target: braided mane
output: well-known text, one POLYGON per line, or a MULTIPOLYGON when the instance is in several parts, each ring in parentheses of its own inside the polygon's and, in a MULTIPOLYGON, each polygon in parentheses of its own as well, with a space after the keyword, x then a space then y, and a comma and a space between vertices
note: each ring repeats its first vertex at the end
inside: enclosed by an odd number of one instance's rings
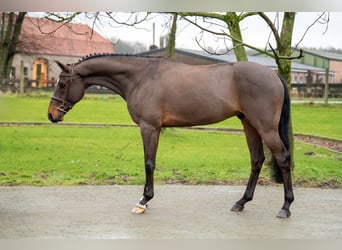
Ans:
POLYGON ((80 59, 79 60, 79 61, 75 63, 69 64, 70 66, 74 66, 79 64, 85 61, 96 58, 101 57, 124 57, 129 57, 146 58, 164 58, 166 57, 158 56, 153 56, 143 55, 125 54, 107 53, 96 53, 92 54, 89 54, 85 56, 80 59))

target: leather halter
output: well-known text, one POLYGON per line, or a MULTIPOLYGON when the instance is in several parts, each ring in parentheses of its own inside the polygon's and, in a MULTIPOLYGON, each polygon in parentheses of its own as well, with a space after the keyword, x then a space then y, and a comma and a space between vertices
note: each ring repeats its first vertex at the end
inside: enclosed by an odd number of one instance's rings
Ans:
POLYGON ((70 102, 71 101, 66 100, 53 96, 52 95, 51 99, 61 103, 61 105, 55 108, 59 111, 64 113, 65 115, 71 108, 72 110, 73 105, 75 105, 70 102))
MULTIPOLYGON (((74 105, 75 104, 66 99, 68 98, 62 99, 55 96, 52 96, 51 99, 56 101, 60 103, 61 103, 61 105, 55 108, 59 111, 65 114, 70 110, 71 110, 74 105)), ((62 73, 59 75, 63 76, 70 77, 72 82, 72 73, 70 74, 66 73, 62 73)))

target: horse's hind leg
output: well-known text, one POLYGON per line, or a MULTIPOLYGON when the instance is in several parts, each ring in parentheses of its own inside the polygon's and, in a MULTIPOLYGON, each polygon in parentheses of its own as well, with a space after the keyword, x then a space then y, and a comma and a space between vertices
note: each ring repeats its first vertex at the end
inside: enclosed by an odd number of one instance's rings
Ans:
POLYGON ((294 199, 291 176, 290 155, 288 151, 285 147, 280 138, 278 131, 275 128, 273 131, 269 131, 263 135, 263 139, 264 141, 271 151, 281 171, 283 177, 284 191, 284 203, 281 209, 277 215, 277 217, 282 218, 286 218, 290 216, 290 212, 289 208, 294 199))
POLYGON ((246 117, 242 119, 242 122, 244 129, 250 154, 251 162, 251 171, 249 179, 246 190, 242 198, 234 204, 234 206, 230 209, 233 211, 242 211, 246 202, 251 201, 252 199, 262 165, 265 159, 262 142, 261 138, 259 134, 256 130, 249 122, 246 117))

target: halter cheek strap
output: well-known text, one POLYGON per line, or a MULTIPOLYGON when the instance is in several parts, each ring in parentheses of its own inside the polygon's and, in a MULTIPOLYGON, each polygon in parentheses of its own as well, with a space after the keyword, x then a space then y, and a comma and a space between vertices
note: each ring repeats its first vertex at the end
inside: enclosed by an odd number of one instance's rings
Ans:
MULTIPOLYGON (((51 99, 61 103, 61 105, 55 108, 59 111, 65 114, 70 110, 71 110, 74 104, 67 100, 68 99, 63 99, 53 96, 52 95, 51 99)), ((62 73, 59 75, 63 76, 70 77, 72 82, 73 73, 73 69, 71 72, 72 73, 62 73)))

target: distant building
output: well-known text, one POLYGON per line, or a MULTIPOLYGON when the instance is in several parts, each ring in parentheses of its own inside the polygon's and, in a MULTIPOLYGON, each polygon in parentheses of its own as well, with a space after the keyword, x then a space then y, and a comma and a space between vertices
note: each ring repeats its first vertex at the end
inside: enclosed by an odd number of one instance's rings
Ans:
MULTIPOLYGON (((222 55, 215 55, 207 53, 203 51, 198 50, 182 49, 176 49, 174 54, 173 60, 180 61, 186 63, 195 65, 202 64, 207 64, 227 62, 237 62, 234 52, 222 55)), ((291 68, 292 83, 306 83, 309 72, 315 72, 319 77, 324 79, 325 71, 323 67, 312 66, 292 61, 291 68)), ((277 70, 277 65, 274 59, 260 54, 250 55, 248 57, 249 61, 261 64, 273 70, 277 70)), ((163 56, 167 56, 167 48, 162 48, 139 53, 139 55, 148 55, 163 56)), ((333 72, 330 73, 333 75, 333 72)))
POLYGON ((76 62, 85 55, 93 53, 114 53, 113 44, 108 40, 104 38, 85 24, 67 23, 59 23, 39 18, 35 18, 26 16, 24 20, 19 38, 19 43, 17 47, 17 52, 14 57, 12 68, 11 78, 19 79, 20 75, 20 65, 22 60, 24 65, 23 71, 24 78, 32 80, 34 86, 44 87, 49 83, 53 83, 58 77, 60 70, 54 61, 58 60, 64 63, 71 63, 76 62))
POLYGON ((332 83, 342 83, 342 54, 340 53, 329 52, 321 50, 305 49, 303 49, 304 55, 304 57, 297 60, 296 61, 303 64, 323 68, 329 68, 330 71, 335 73, 330 77, 329 82, 332 83))

